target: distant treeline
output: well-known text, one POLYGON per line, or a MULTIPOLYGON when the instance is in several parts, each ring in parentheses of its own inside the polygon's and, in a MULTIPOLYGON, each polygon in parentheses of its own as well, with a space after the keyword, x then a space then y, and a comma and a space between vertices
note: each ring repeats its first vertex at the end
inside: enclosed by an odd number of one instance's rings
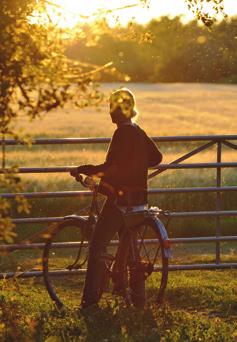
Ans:
MULTIPOLYGON (((102 32, 93 35, 91 40, 91 44, 88 44, 88 39, 81 39, 73 44, 68 50, 68 55, 73 58, 89 63, 102 65, 112 60, 117 71, 112 74, 104 74, 100 77, 102 81, 114 81, 122 78, 128 80, 135 82, 204 82, 237 83, 237 18, 233 18, 214 25, 211 29, 201 26, 195 21, 184 24, 180 21, 180 17, 176 17, 172 19, 165 16, 158 20, 153 20, 145 26, 135 24, 129 25, 125 28, 110 28, 105 24, 102 32)), ((88 26, 87 30, 89 35, 90 30, 88 26)))

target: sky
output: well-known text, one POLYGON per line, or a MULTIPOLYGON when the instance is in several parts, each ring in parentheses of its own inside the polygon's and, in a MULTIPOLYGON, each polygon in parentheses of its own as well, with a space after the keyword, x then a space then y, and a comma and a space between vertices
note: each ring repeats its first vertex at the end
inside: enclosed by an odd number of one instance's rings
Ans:
MULTIPOLYGON (((136 0, 88 0, 85 6, 85 0, 50 0, 55 4, 59 5, 59 9, 62 13, 61 19, 59 20, 59 25, 62 26, 72 27, 79 21, 87 21, 92 19, 95 12, 119 8, 128 5, 132 7, 121 10, 113 11, 113 15, 108 16, 109 23, 113 26, 117 18, 121 24, 125 24, 131 20, 135 20, 140 23, 145 23, 149 21, 153 18, 157 18, 163 15, 168 15, 172 17, 178 15, 182 15, 184 23, 194 18, 194 16, 185 3, 185 0, 149 0, 150 4, 148 8, 141 5, 134 7, 134 5, 140 2, 136 0), (89 18, 84 18, 85 15, 89 18)), ((224 0, 225 8, 225 12, 229 15, 237 15, 237 0, 224 0)))

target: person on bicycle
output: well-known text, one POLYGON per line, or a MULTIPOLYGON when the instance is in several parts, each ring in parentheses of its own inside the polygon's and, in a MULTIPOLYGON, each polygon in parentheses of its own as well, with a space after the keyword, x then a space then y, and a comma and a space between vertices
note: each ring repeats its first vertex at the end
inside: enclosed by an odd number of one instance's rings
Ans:
MULTIPOLYGON (((110 115, 113 123, 118 126, 114 133, 108 150, 105 162, 99 165, 82 165, 71 171, 71 175, 76 178, 79 174, 100 178, 99 191, 108 197, 99 216, 90 244, 87 270, 82 300, 82 309, 97 303, 102 295, 101 286, 105 272, 105 262, 103 258, 106 248, 116 232, 120 232, 123 228, 124 224, 123 215, 123 210, 142 210, 147 208, 147 183, 148 169, 158 165, 162 159, 162 155, 155 144, 138 125, 134 123, 134 119, 137 115, 135 104, 135 98, 132 92, 126 88, 120 88, 112 93, 109 99, 110 111, 110 115)), ((130 276, 131 298, 135 306, 144 306, 145 302, 144 283, 144 277, 140 274, 134 272, 130 276)))

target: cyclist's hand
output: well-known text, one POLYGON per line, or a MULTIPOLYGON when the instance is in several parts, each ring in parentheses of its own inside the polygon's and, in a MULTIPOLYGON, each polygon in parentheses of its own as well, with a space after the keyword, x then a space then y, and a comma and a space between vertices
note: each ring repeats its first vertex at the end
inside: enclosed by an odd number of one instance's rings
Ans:
POLYGON ((79 175, 78 168, 78 167, 71 170, 70 171, 70 175, 74 177, 77 177, 79 175))
POLYGON ((75 180, 78 182, 82 183, 83 181, 83 176, 81 174, 77 174, 75 177, 75 180))
POLYGON ((79 173, 78 172, 78 168, 74 169, 70 171, 70 175, 74 177, 76 181, 82 183, 83 181, 83 176, 79 173))
POLYGON ((94 166, 90 164, 85 164, 87 165, 82 165, 77 167, 77 168, 71 170, 70 173, 73 177, 76 177, 77 174, 79 174, 92 175, 94 170, 94 166))
POLYGON ((75 169, 74 169, 70 171, 70 175, 74 177, 76 181, 80 182, 81 184, 83 181, 83 176, 79 173, 78 172, 78 168, 77 168, 75 169))

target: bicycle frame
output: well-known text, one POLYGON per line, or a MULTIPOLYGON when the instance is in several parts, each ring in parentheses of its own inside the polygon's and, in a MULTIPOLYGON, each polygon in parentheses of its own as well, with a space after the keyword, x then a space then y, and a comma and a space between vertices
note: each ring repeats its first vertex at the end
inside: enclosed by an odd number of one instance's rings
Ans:
MULTIPOLYGON (((152 208, 142 212, 132 213, 129 215, 135 216, 140 214, 144 215, 145 221, 144 219, 144 224, 152 224, 158 232, 163 240, 164 246, 165 256, 170 259, 171 255, 171 244, 168 235, 167 231, 163 223, 158 216, 165 215, 163 216, 168 216, 168 213, 159 209, 157 210, 152 208)), ((89 211, 88 219, 78 215, 69 215, 64 217, 64 219, 74 219, 83 226, 87 224, 96 224, 96 218, 98 217, 99 213, 97 200, 98 190, 98 185, 94 185, 92 189, 93 191, 93 195, 89 211)), ((128 214, 120 212, 124 217, 124 222, 128 214)), ((81 182, 84 187, 86 182, 81 182)))
MULTIPOLYGON (((119 231, 119 241, 113 241, 112 244, 111 254, 105 252, 101 257, 105 263, 105 267, 113 281, 115 294, 122 295, 128 304, 141 305, 145 299, 145 280, 155 271, 161 271, 157 294, 157 303, 161 303, 167 283, 168 273, 168 259, 171 253, 169 239, 164 225, 158 216, 166 213, 158 209, 154 208, 138 211, 136 211, 132 209, 125 212, 120 211, 124 218, 124 228, 119 231), (155 250, 151 248, 153 254, 147 253, 146 245, 155 245, 159 242, 155 250), (155 266, 157 256, 161 262, 155 266), (118 245, 117 250, 113 250, 113 245, 118 245)), ((97 200, 98 187, 93 187, 93 197, 89 209, 89 213, 88 217, 77 215, 73 215, 65 216, 62 225, 55 226, 53 233, 46 243, 43 256, 43 268, 45 283, 50 296, 60 308, 65 303, 60 299, 61 293, 58 297, 57 285, 62 286, 52 281, 55 274, 60 271, 61 265, 60 261, 57 268, 57 256, 53 264, 52 272, 49 267, 51 258, 54 258, 54 253, 50 253, 52 247, 54 248, 53 241, 57 241, 57 235, 66 228, 75 229, 82 234, 78 236, 80 241, 75 259, 68 259, 70 263, 64 266, 66 271, 65 275, 70 276, 76 274, 76 271, 86 263, 88 256, 87 250, 80 259, 81 252, 84 247, 88 248, 90 244, 91 238, 90 232, 92 232, 97 220, 99 214, 97 200)), ((104 283, 100 285, 100 290, 103 292, 106 285, 106 276, 104 283)))

